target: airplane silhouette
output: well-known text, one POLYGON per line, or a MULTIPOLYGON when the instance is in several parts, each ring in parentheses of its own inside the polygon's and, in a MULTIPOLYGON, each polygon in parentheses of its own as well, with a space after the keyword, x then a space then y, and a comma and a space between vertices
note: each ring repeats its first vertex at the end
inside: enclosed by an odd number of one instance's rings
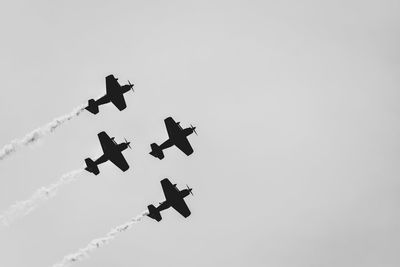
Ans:
POLYGON ((100 173, 98 165, 105 162, 109 160, 122 170, 124 172, 129 169, 129 166, 121 152, 130 147, 130 143, 125 139, 124 143, 117 144, 114 137, 110 138, 104 131, 97 134, 102 147, 103 153, 104 154, 94 161, 89 158, 84 159, 87 166, 85 169, 86 170, 97 175, 100 173))
POLYGON ((192 193, 192 188, 187 187, 187 189, 179 190, 177 189, 176 184, 171 183, 167 177, 161 181, 162 188, 166 199, 166 201, 160 203, 160 204, 157 208, 153 205, 148 206, 149 213, 147 216, 159 222, 162 218, 160 212, 161 211, 166 209, 172 207, 184 217, 187 218, 191 213, 184 200, 185 197, 192 193))
POLYGON ((164 158, 163 150, 170 147, 174 145, 177 147, 188 156, 193 153, 193 149, 186 137, 194 132, 197 136, 196 127, 190 126, 192 127, 184 129, 180 126, 180 122, 175 122, 172 117, 169 117, 164 120, 167 130, 169 137, 170 138, 159 146, 155 143, 152 143, 151 146, 152 151, 149 153, 155 157, 159 158, 160 160, 164 158))
POLYGON ((131 90, 131 88, 133 92, 133 86, 128 79, 128 84, 121 86, 113 75, 106 76, 106 94, 102 97, 97 100, 91 99, 88 101, 88 105, 85 109, 94 114, 97 114, 99 111, 99 105, 102 105, 111 102, 121 111, 126 108, 126 103, 123 94, 131 90))

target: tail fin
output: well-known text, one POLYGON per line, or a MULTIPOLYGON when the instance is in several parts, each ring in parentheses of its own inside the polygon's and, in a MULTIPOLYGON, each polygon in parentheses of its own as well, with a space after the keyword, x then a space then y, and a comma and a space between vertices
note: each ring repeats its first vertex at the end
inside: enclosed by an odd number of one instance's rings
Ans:
POLYGON ((92 174, 98 175, 100 173, 99 169, 97 165, 92 159, 88 158, 87 159, 86 157, 85 162, 87 166, 85 169, 86 170, 89 172, 94 173, 92 174))
POLYGON ((151 146, 152 151, 148 154, 154 155, 152 156, 159 158, 160 160, 164 158, 164 156, 163 152, 160 148, 156 143, 152 143, 151 146))
POLYGON ((99 108, 95 100, 94 99, 90 99, 88 102, 88 106, 85 109, 94 114, 97 114, 99 112, 99 108))
POLYGON ((162 218, 160 213, 154 205, 150 205, 148 206, 149 214, 147 216, 159 222, 162 218))

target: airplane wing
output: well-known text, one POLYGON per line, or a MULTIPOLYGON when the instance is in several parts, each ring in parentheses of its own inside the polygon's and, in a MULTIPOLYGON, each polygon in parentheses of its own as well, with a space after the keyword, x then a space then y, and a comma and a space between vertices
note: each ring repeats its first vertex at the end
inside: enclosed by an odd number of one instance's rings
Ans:
POLYGON ((127 107, 123 94, 115 94, 111 96, 111 101, 120 111, 125 109, 127 107))
POLYGON ((166 178, 161 181, 161 183, 164 193, 166 200, 170 203, 172 207, 184 217, 188 217, 191 213, 185 202, 179 193, 180 193, 178 189, 170 182, 168 178, 166 178))
POLYGON ((169 117, 164 120, 167 130, 168 134, 170 139, 172 139, 178 135, 181 131, 181 130, 180 126, 176 123, 172 117, 169 117))
POLYGON ((110 100, 120 111, 125 109, 126 107, 126 103, 122 93, 120 89, 121 87, 117 80, 113 75, 110 75, 106 77, 106 90, 108 97, 109 95, 110 100))
POLYGON ((189 209, 183 199, 180 199, 180 201, 172 204, 171 206, 184 217, 187 218, 191 213, 189 209))
POLYGON ((192 154, 193 153, 193 149, 190 144, 186 137, 182 136, 181 138, 175 140, 175 146, 177 147, 188 156, 192 154))
POLYGON ((104 154, 110 155, 108 159, 123 171, 129 170, 129 166, 121 152, 117 149, 116 148, 117 146, 109 136, 104 131, 100 133, 99 132, 98 137, 99 138, 104 154))
POLYGON ((106 78, 106 93, 110 96, 119 91, 120 86, 116 78, 112 75, 108 75, 106 78))
POLYGON ((98 134, 98 137, 102 147, 102 149, 104 153, 109 152, 114 150, 113 148, 116 146, 114 142, 112 140, 107 134, 107 133, 103 131, 98 134))
POLYGON ((121 152, 117 152, 117 153, 112 154, 109 159, 112 163, 113 163, 124 172, 129 169, 129 166, 121 152))

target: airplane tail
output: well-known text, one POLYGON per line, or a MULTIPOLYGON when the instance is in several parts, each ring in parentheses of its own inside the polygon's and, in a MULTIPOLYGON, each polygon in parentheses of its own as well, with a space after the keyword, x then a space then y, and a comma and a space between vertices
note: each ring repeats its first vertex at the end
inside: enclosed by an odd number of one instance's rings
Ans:
POLYGON ((88 101, 88 105, 85 109, 94 114, 97 114, 99 111, 99 107, 94 99, 91 99, 88 101))
POLYGON ((155 157, 159 158, 160 160, 164 158, 164 155, 162 149, 160 149, 160 148, 156 143, 152 143, 151 146, 152 151, 148 154, 150 154, 155 157))
POLYGON ((160 213, 154 205, 148 205, 149 214, 147 216, 159 222, 162 218, 160 213))
POLYGON ((86 170, 89 172, 94 173, 92 174, 98 175, 100 173, 99 169, 97 165, 92 159, 88 158, 87 159, 86 157, 85 162, 87 166, 85 169, 86 170))

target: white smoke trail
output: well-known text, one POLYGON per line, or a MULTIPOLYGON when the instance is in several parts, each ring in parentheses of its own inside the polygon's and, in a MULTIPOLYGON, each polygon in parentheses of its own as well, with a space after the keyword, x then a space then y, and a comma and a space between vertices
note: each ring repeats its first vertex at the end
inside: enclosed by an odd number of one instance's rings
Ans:
POLYGON ((115 238, 119 234, 128 230, 135 224, 141 221, 141 219, 147 215, 149 211, 143 211, 141 214, 133 218, 129 221, 125 223, 114 228, 103 237, 92 240, 86 247, 82 248, 77 252, 66 256, 59 262, 53 265, 53 267, 61 267, 68 266, 74 262, 81 261, 89 257, 90 253, 97 249, 102 247, 107 244, 115 238))
POLYGON ((14 204, 10 207, 0 216, 0 220, 4 225, 8 226, 15 220, 25 216, 34 210, 41 203, 55 196, 59 188, 64 185, 76 180, 77 175, 81 174, 84 170, 82 169, 72 171, 61 176, 58 181, 46 187, 42 187, 37 190, 29 199, 23 201, 19 201, 14 204))
POLYGON ((73 110, 71 113, 64 115, 60 117, 56 118, 49 123, 41 127, 34 130, 26 135, 22 138, 13 140, 8 144, 3 147, 0 151, 0 161, 17 151, 21 147, 31 145, 50 133, 54 132, 58 127, 75 117, 79 116, 85 108, 85 105, 81 105, 73 110))

